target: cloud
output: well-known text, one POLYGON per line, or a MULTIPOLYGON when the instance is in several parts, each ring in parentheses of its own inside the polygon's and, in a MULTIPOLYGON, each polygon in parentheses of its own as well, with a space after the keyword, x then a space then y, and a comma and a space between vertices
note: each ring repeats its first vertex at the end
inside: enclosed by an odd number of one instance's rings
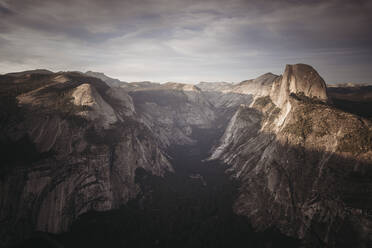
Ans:
POLYGON ((183 81, 194 82, 203 80, 222 81, 238 81, 257 76, 268 71, 281 73, 286 63, 309 63, 316 67, 328 81, 372 81, 371 65, 372 57, 372 34, 369 30, 372 23, 372 1, 347 0, 313 1, 284 0, 250 1, 244 0, 222 1, 215 0, 193 1, 147 0, 143 1, 95 0, 68 0, 64 1, 50 0, 0 0, 0 73, 25 69, 44 68, 55 70, 98 70, 126 81, 150 80, 157 81, 183 81))

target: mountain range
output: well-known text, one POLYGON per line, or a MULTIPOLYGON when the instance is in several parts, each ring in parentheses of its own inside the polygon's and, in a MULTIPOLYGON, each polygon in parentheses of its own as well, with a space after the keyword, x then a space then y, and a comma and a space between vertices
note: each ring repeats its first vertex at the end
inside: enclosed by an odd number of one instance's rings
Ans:
MULTIPOLYGON (((162 84, 149 82, 126 83, 97 72, 52 72, 44 69, 0 75, 0 146, 2 151, 0 173, 0 234, 2 246, 27 244, 38 231, 51 245, 71 247, 82 245, 76 239, 100 239, 94 236, 86 237, 82 233, 102 233, 106 227, 121 233, 113 238, 130 246, 146 247, 153 246, 207 247, 211 245, 225 247, 223 242, 235 242, 243 247, 245 231, 250 230, 258 247, 280 247, 280 241, 295 247, 372 247, 372 86, 327 85, 319 74, 309 64, 286 65, 282 75, 267 73, 257 78, 237 83, 214 83, 202 82, 194 85, 170 82, 162 84), (158 222, 145 221, 154 225, 151 233, 129 224, 128 220, 137 221, 144 216, 161 216, 165 216, 158 222), (141 210, 137 219, 125 218, 131 206, 141 210), (128 242, 130 232, 143 234, 143 238, 128 242), (194 227, 198 234, 212 235, 218 243, 192 233, 194 227), (105 226, 112 213, 118 226, 105 226), (174 230, 185 235, 175 238, 169 234, 174 230), (191 212, 189 220, 180 219, 183 213, 187 216, 191 212), (155 230, 165 230, 155 235, 155 230), (224 240, 220 232, 227 234, 224 240)), ((98 240, 89 245, 101 246, 98 240)))

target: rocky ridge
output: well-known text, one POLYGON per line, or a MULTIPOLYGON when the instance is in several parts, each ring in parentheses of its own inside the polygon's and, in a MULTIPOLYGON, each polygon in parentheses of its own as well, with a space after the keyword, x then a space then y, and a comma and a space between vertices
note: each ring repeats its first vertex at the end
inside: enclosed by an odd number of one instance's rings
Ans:
POLYGON ((229 165, 228 171, 241 182, 240 195, 234 207, 236 212, 248 216, 257 229, 263 229, 274 226, 280 229, 283 233, 306 240, 306 245, 311 247, 318 246, 345 247, 352 245, 359 247, 367 247, 371 242, 372 221, 370 213, 372 199, 369 193, 372 188, 372 182, 369 178, 371 174, 372 154, 372 131, 370 122, 357 116, 343 112, 327 104, 328 100, 325 83, 311 66, 300 65, 287 65, 284 74, 275 80, 268 95, 257 97, 250 106, 242 105, 232 118, 218 146, 214 151, 210 159, 220 159, 229 165))
POLYGON ((227 83, 212 83, 202 82, 196 85, 196 86, 202 90, 207 97, 210 102, 217 108, 221 110, 231 110, 231 112, 235 112, 237 107, 241 104, 249 105, 252 101, 252 97, 256 96, 260 96, 267 95, 270 89, 273 82, 278 76, 271 73, 267 73, 255 79, 247 80, 237 84, 227 83))
POLYGON ((1 94, 1 106, 2 110, 1 121, 1 147, 6 155, 2 157, 0 188, 0 204, 1 234, 3 245, 12 241, 7 239, 23 237, 35 230, 57 233, 66 230, 77 217, 83 213, 92 210, 102 211, 119 207, 137 194, 139 188, 135 183, 135 172, 137 168, 142 168, 156 175, 162 175, 167 171, 173 171, 159 143, 148 128, 136 119, 131 97, 124 91, 113 90, 100 80, 77 73, 40 74, 35 72, 17 75, 3 75, 0 79, 2 85, 1 94))
POLYGON ((117 79, 112 78, 107 76, 103 73, 90 71, 86 71, 88 72, 83 73, 88 76, 98 78, 105 82, 105 83, 111 87, 120 87, 127 84, 127 82, 123 82, 117 79))
POLYGON ((270 73, 237 84, 227 83, 200 83, 196 85, 142 82, 108 86, 98 79, 76 72, 72 73, 30 72, 2 75, 0 81, 4 87, 1 93, 2 148, 11 151, 13 147, 22 147, 20 152, 26 155, 27 161, 15 159, 13 155, 5 156, 2 170, 0 208, 1 223, 12 226, 11 230, 40 230, 54 232, 66 230, 74 219, 88 210, 106 210, 116 208, 137 194, 139 189, 134 180, 136 168, 143 168, 155 175, 162 175, 167 171, 172 171, 166 152, 170 146, 195 144, 194 135, 213 130, 216 137, 223 133, 219 143, 211 149, 211 160, 219 160, 226 164, 226 172, 240 183, 239 196, 234 205, 234 212, 248 217, 257 230, 275 227, 285 234, 299 238, 309 247, 325 246, 338 247, 369 247, 372 239, 371 196, 372 133, 370 120, 340 110, 328 92, 325 82, 310 65, 287 65, 283 74, 279 76, 270 73), (12 205, 20 207, 12 210, 12 205))

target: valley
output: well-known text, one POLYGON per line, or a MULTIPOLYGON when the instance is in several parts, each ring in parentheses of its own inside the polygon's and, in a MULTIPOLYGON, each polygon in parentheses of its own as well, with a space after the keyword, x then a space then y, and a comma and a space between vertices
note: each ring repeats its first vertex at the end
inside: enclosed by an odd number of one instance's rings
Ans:
MULTIPOLYGON (((197 144, 170 147, 169 154, 172 158, 171 163, 175 171, 162 177, 153 176, 140 168, 136 172, 136 180, 141 188, 141 192, 137 197, 118 209, 105 212, 89 212, 83 215, 73 224, 70 232, 54 237, 54 240, 67 247, 79 247, 83 246, 96 247, 108 246, 113 247, 204 247, 247 247, 298 247, 300 243, 298 240, 282 235, 279 231, 272 229, 261 232, 255 231, 245 217, 236 215, 233 211, 232 206, 237 196, 237 182, 232 181, 224 172, 226 166, 217 162, 201 161, 207 158, 210 147, 212 141, 216 141, 214 131, 211 136, 201 132, 197 144)), ((46 239, 37 239, 33 242, 47 242, 46 239)))
POLYGON ((60 247, 103 247, 175 247, 368 247, 372 242, 372 166, 372 128, 368 108, 355 105, 350 109, 344 101, 362 102, 357 100, 364 91, 327 87, 321 76, 308 64, 287 65, 282 75, 267 73, 257 78, 237 83, 202 83, 191 85, 171 82, 162 84, 148 82, 128 83, 108 78, 103 74, 91 72, 53 72, 41 70, 1 75, 1 148, 7 155, 2 157, 0 185, 0 233, 3 246, 26 247, 30 245, 60 247))

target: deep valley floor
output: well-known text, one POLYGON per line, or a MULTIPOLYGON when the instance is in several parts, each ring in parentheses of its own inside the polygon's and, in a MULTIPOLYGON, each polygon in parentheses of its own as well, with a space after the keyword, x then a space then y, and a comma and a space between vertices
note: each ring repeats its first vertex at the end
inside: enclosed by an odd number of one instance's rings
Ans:
POLYGON ((299 247, 299 241, 285 236, 274 230, 268 230, 264 232, 254 232, 247 218, 235 214, 232 209, 233 202, 237 194, 238 185, 224 173, 225 166, 214 161, 203 161, 207 156, 213 139, 207 135, 203 136, 201 131, 197 144, 190 146, 172 146, 169 150, 169 154, 172 158, 172 163, 175 169, 175 173, 170 173, 163 178, 151 175, 145 171, 140 169, 136 171, 136 179, 141 187, 141 194, 119 209, 105 212, 89 212, 81 216, 73 225, 69 232, 58 235, 39 233, 19 246, 17 247, 28 247, 32 245, 39 247, 97 247, 299 247))

